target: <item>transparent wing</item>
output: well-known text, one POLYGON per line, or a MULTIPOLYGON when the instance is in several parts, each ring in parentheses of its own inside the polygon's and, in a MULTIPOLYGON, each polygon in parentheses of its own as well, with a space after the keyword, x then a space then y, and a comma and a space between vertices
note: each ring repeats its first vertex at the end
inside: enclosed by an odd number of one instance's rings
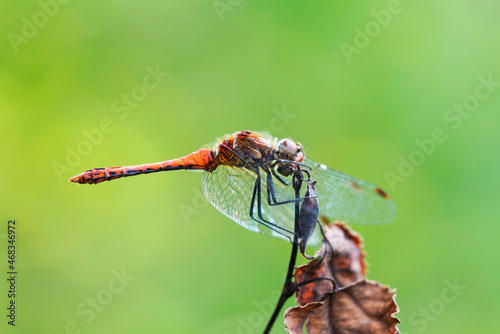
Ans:
POLYGON ((304 163, 312 168, 311 176, 313 180, 317 181, 316 187, 320 209, 320 215, 324 215, 331 219, 336 219, 351 223, 362 224, 382 224, 391 222, 394 219, 396 210, 394 203, 384 191, 374 185, 367 182, 329 168, 322 164, 313 161, 309 159, 304 159, 304 163))
MULTIPOLYGON (((288 241, 289 239, 283 235, 275 231, 278 230, 293 239, 293 235, 274 227, 274 230, 268 227, 253 220, 250 216, 250 207, 255 181, 257 177, 255 173, 243 168, 222 165, 217 167, 215 171, 203 173, 202 180, 202 191, 207 200, 219 211, 234 221, 248 230, 283 239, 288 241)), ((263 217, 267 220, 289 231, 294 232, 294 216, 295 210, 294 203, 290 203, 276 206, 269 206, 267 200, 267 190, 266 173, 261 170, 261 200, 263 217)), ((278 200, 294 198, 294 192, 291 185, 286 186, 277 180, 273 178, 273 183, 278 200)), ((315 232, 308 241, 308 245, 317 245, 320 241, 319 232, 316 228, 315 232)), ((256 205, 254 211, 254 217, 258 218, 256 205)))

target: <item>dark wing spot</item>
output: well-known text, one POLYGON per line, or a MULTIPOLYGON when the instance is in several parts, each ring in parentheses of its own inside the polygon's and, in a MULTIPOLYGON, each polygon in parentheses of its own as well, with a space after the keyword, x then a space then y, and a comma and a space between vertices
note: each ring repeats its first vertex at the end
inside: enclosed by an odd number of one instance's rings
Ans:
POLYGON ((386 193, 381 189, 377 187, 376 189, 375 187, 375 191, 382 197, 387 200, 389 200, 389 195, 386 193))
POLYGON ((351 180, 350 185, 355 191, 359 193, 361 191, 361 187, 357 182, 353 181, 352 182, 351 180))

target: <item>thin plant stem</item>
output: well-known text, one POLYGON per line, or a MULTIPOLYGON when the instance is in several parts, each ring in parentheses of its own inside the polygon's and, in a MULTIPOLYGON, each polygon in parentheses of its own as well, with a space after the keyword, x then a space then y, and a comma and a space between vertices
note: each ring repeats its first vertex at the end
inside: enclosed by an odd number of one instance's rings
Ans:
MULTIPOLYGON (((281 293, 276 306, 264 331, 263 334, 269 334, 278 315, 286 300, 292 296, 296 290, 295 285, 292 281, 298 251, 299 223, 300 201, 295 201, 295 211, 294 234, 291 253, 286 278, 281 293)), ((293 176, 293 185, 295 192, 295 197, 296 199, 300 198, 300 191, 303 179, 302 172, 299 168, 297 173, 293 176)))

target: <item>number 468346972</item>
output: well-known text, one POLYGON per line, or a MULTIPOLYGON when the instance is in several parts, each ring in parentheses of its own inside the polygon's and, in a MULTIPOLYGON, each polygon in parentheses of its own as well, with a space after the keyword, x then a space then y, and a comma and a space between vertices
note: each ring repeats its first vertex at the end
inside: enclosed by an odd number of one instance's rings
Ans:
POLYGON ((9 269, 11 270, 15 270, 16 248, 15 244, 16 238, 15 224, 15 220, 9 220, 8 225, 8 257, 9 269))

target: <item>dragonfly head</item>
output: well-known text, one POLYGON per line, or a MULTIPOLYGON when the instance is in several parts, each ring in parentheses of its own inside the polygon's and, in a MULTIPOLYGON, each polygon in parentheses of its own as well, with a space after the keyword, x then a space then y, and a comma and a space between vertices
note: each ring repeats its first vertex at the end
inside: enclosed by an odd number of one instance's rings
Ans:
MULTIPOLYGON (((279 141, 278 146, 278 159, 296 162, 301 162, 304 158, 304 154, 302 150, 302 146, 300 143, 296 143, 290 139, 286 138, 279 141)), ((292 164, 288 163, 283 163, 278 166, 277 171, 284 176, 288 176, 292 174, 293 168, 292 164)))
POLYGON ((297 162, 301 162, 304 158, 304 154, 302 150, 302 146, 300 143, 296 143, 288 138, 286 138, 279 141, 278 146, 278 158, 280 159, 293 161, 297 162))

